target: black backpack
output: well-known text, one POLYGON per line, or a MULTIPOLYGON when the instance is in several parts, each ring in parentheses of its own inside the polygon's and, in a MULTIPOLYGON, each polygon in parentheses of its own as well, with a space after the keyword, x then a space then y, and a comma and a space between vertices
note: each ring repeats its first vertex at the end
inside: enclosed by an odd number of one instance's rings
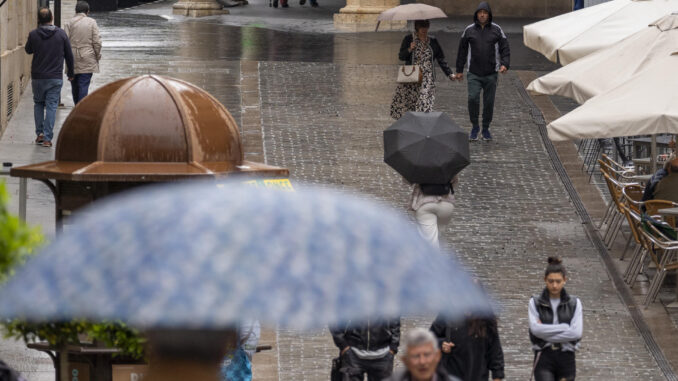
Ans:
POLYGON ((420 184, 421 192, 427 195, 441 195, 439 196, 450 194, 454 194, 454 191, 450 183, 444 184, 420 184))

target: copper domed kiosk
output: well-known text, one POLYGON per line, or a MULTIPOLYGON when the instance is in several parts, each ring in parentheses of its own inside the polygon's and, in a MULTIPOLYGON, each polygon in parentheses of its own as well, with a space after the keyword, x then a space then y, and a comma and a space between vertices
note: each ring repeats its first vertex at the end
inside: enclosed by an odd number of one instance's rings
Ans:
POLYGON ((76 209, 104 196, 144 184, 189 179, 240 176, 275 178, 284 178, 290 174, 287 169, 244 160, 241 137, 236 122, 226 108, 207 92, 187 82, 177 79, 152 75, 145 75, 115 81, 100 88, 79 102, 66 119, 59 134, 56 147, 55 160, 11 169, 11 176, 37 179, 47 184, 55 195, 57 226, 64 213, 76 209))

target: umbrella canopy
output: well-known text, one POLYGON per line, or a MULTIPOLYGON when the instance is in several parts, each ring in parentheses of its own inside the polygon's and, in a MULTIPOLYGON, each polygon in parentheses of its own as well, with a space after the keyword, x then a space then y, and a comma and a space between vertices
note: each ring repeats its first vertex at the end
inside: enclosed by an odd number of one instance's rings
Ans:
POLYGON ((421 238, 415 228, 400 214, 367 201, 325 190, 301 188, 296 192, 282 192, 229 183, 221 188, 211 183, 163 185, 105 199, 74 219, 74 224, 42 252, 28 261, 0 291, 1 316, 5 318, 24 318, 34 321, 58 321, 75 317, 93 319, 120 319, 143 329, 171 328, 214 329, 233 326, 244 319, 258 319, 262 322, 294 328, 315 328, 370 316, 396 317, 401 315, 439 312, 459 317, 468 312, 489 313, 490 305, 485 295, 455 261, 441 254, 421 238))
POLYGON ((678 133, 678 77, 675 73, 678 66, 678 52, 665 57, 620 85, 592 98, 581 106, 547 125, 549 137, 555 141, 582 138, 597 138, 666 133, 678 133))
POLYGON ((468 136, 449 116, 441 112, 424 113, 420 112, 407 112, 404 116, 384 131, 384 161, 396 170, 409 182, 423 184, 442 184, 447 183, 458 173, 470 163, 468 136))
POLYGON ((394 7, 382 12, 377 19, 379 21, 410 20, 422 20, 438 18, 446 18, 447 16, 440 8, 426 4, 414 3, 412 4, 407 4, 394 7))
POLYGON ((541 53, 554 63, 560 60, 561 65, 566 65, 593 52, 614 44, 643 29, 649 24, 673 11, 678 10, 678 0, 613 0, 531 24, 523 27, 524 43, 528 47, 541 53))
POLYGON ((663 17, 637 33, 616 44, 600 50, 539 78, 530 83, 527 89, 537 93, 552 95, 560 95, 574 99, 579 103, 583 103, 590 98, 619 85, 629 80, 632 76, 645 69, 658 59, 663 59, 678 48, 678 12, 663 17))

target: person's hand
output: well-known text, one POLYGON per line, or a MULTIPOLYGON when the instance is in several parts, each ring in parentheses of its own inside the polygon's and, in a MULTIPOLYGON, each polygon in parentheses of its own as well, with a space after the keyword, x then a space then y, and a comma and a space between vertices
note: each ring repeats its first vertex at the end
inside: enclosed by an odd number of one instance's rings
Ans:
POLYGON ((411 52, 415 49, 416 45, 417 44, 413 41, 412 41, 409 48, 408 49, 409 52, 411 52))
POLYGON ((345 347, 341 352, 340 355, 343 356, 350 348, 350 346, 345 347))
POLYGON ((68 77, 69 82, 70 81, 73 81, 74 79, 74 77, 68 77))
POLYGON ((501 66, 499 69, 499 73, 504 74, 506 71, 507 73, 508 68, 506 66, 502 65, 501 66))
POLYGON ((446 353, 450 353, 453 347, 454 349, 455 345, 455 344, 451 342, 443 342, 442 345, 442 352, 446 353))
POLYGON ((464 76, 463 73, 459 72, 461 73, 457 73, 455 76, 456 79, 461 81, 461 79, 462 81, 464 76))
POLYGON ((451 74, 447 77, 451 80, 454 81, 456 80, 456 78, 455 74, 451 74))
POLYGON ((393 350, 389 350, 389 353, 394 356, 395 356, 395 352, 393 350))

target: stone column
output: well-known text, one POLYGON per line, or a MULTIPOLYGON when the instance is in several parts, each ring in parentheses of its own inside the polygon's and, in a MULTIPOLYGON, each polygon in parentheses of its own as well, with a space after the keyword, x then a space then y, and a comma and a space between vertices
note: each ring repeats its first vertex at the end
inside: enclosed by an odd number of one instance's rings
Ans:
POLYGON ((212 15, 226 14, 230 13, 227 9, 223 9, 223 6, 214 0, 180 0, 173 5, 173 14, 194 17, 210 16, 212 15))
MULTIPOLYGON (((357 31, 373 31, 377 23, 377 17, 381 12, 394 7, 400 5, 400 0, 347 0, 347 5, 339 11, 340 13, 334 15, 334 24, 337 29, 357 31)), ((406 26, 406 21, 395 21, 391 22, 382 22, 379 27, 379 30, 385 30, 400 29, 406 26)))

